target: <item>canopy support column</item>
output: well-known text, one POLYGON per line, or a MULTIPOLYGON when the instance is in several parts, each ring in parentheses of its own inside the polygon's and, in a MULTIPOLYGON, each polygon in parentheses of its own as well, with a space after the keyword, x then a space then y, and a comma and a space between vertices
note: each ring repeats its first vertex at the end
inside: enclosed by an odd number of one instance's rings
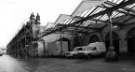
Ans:
POLYGON ((109 10, 107 13, 109 20, 109 28, 110 30, 109 35, 110 33, 109 37, 110 45, 106 54, 106 61, 114 61, 118 60, 118 56, 115 50, 115 47, 113 45, 113 37, 112 33, 113 31, 112 26, 113 28, 112 20, 111 16, 113 11, 109 10))

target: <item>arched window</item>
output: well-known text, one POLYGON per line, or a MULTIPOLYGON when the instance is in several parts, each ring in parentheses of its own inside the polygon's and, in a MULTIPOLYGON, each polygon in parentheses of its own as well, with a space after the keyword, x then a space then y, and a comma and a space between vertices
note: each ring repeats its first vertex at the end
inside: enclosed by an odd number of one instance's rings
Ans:
POLYGON ((131 29, 127 32, 127 38, 131 38, 135 37, 135 27, 131 29))

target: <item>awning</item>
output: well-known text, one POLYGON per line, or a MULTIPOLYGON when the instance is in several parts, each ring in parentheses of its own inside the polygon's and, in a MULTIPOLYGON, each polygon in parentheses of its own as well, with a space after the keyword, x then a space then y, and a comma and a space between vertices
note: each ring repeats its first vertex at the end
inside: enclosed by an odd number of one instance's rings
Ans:
POLYGON ((55 27, 50 30, 46 30, 49 32, 45 32, 43 36, 53 33, 57 31, 68 31, 66 30, 70 29, 73 31, 87 31, 92 32, 96 30, 99 30, 105 27, 106 25, 107 27, 108 22, 108 18, 107 13, 109 10, 113 11, 111 18, 112 17, 113 24, 118 26, 122 26, 130 24, 133 24, 135 21, 134 22, 135 14, 135 0, 107 0, 103 1, 100 5, 94 6, 90 6, 90 1, 95 1, 93 0, 85 0, 80 3, 80 4, 70 16, 72 17, 70 18, 64 21, 66 21, 66 22, 60 25, 56 25, 55 27), (84 8, 85 7, 87 8, 84 8), (72 29, 71 28, 72 26, 72 29))

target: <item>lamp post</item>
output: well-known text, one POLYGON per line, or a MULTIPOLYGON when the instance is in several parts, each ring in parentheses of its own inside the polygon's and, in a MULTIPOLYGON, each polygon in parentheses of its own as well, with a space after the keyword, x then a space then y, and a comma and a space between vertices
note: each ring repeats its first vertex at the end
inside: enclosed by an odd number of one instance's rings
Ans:
POLYGON ((110 45, 106 54, 106 61, 114 61, 118 60, 118 57, 116 52, 115 51, 115 47, 113 45, 113 36, 112 31, 113 33, 112 29, 113 31, 112 26, 113 28, 112 20, 112 16, 111 18, 112 12, 110 9, 107 14, 109 19, 109 28, 110 30, 109 35, 110 45))

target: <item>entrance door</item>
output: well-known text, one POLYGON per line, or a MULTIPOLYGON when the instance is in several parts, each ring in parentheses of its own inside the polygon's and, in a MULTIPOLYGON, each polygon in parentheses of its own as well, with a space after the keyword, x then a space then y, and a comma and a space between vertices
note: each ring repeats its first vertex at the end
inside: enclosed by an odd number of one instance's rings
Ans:
POLYGON ((61 38, 57 41, 61 41, 61 43, 65 46, 66 46, 67 50, 70 51, 71 51, 70 40, 66 38, 61 38), (66 45, 64 45, 64 44, 65 44, 66 45))

